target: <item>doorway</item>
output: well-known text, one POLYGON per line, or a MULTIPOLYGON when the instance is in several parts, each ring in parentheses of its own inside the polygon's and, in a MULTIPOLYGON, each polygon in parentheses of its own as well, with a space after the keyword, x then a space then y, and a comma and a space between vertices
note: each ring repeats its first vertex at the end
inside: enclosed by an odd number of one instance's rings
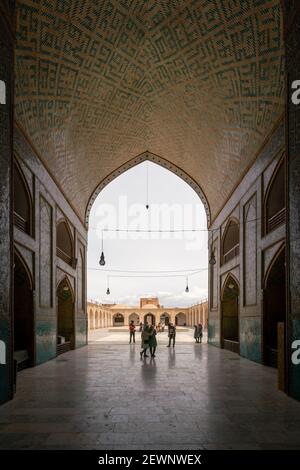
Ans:
POLYGON ((113 325, 116 326, 124 326, 124 316, 122 314, 118 313, 114 315, 113 320, 113 325))
POLYGON ((132 320, 133 321, 135 326, 137 326, 139 323, 139 315, 135 313, 131 313, 133 314, 130 314, 129 318, 129 322, 130 324, 132 320))
POLYGON ((155 317, 153 314, 149 313, 144 316, 144 323, 148 322, 148 325, 154 325, 156 324, 155 317))
POLYGON ((234 352, 239 353, 239 287, 237 281, 230 275, 227 280, 224 287, 223 291, 221 307, 222 308, 221 325, 221 344, 222 348, 230 350, 234 352))
POLYGON ((35 360, 34 322, 33 301, 33 291, 32 278, 28 269, 25 263, 19 254, 15 252, 14 257, 14 358, 16 371, 29 367, 34 366, 35 360))
POLYGON ((160 320, 161 324, 167 326, 169 325, 170 321, 169 315, 166 313, 165 313, 161 315, 160 320))
POLYGON ((182 312, 178 313, 175 317, 175 325, 178 326, 186 326, 186 315, 182 312))
POLYGON ((57 355, 66 352, 71 349, 74 349, 75 345, 75 331, 74 308, 74 297, 73 290, 67 278, 64 278, 58 286, 57 291, 57 355))
POLYGON ((285 248, 283 248, 276 256, 266 277, 264 289, 264 307, 263 330, 263 356, 264 364, 273 367, 277 367, 278 361, 278 323, 285 323, 286 313, 286 283, 285 260, 285 248))

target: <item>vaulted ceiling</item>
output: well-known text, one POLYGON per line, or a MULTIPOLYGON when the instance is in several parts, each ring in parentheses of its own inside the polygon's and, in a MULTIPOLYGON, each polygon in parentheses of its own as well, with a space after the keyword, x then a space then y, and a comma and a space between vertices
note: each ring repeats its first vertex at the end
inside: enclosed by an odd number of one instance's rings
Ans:
POLYGON ((161 156, 181 168, 199 184, 208 199, 212 217, 217 213, 253 159, 259 148, 283 111, 283 54, 280 0, 102 0, 17 0, 16 96, 15 101, 16 118, 26 132, 82 218, 92 192, 105 177, 126 162, 146 150, 161 156))

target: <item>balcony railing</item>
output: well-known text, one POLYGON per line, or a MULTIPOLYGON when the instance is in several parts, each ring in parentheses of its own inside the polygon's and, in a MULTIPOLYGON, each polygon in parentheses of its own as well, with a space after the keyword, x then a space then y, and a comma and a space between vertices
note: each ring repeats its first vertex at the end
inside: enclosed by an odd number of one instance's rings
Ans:
POLYGON ((26 221, 22 216, 21 217, 18 213, 14 212, 14 225, 19 229, 26 233, 30 234, 30 223, 27 219, 26 221))
POLYGON ((285 223, 286 219, 286 210, 287 209, 283 208, 273 216, 267 220, 267 233, 271 232, 272 231, 281 225, 285 223))
POLYGON ((68 264, 72 266, 72 262, 73 258, 58 247, 57 248, 57 256, 67 263, 68 264))
POLYGON ((239 244, 236 244, 235 246, 225 253, 224 252, 223 259, 223 264, 227 263, 228 262, 232 259, 239 255, 239 244))

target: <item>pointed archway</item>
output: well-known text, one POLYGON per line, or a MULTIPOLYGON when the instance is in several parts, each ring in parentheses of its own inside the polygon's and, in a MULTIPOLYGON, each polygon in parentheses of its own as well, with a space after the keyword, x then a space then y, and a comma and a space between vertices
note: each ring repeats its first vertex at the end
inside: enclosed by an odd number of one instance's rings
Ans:
POLYGON ((156 323, 155 315, 151 313, 146 313, 144 316, 144 324, 148 323, 148 325, 155 325, 156 323))
POLYGON ((75 329, 74 306, 74 293, 71 284, 66 276, 59 284, 57 288, 57 354, 60 354, 75 348, 75 329))
POLYGON ((124 320, 124 315, 120 313, 116 313, 115 315, 114 313, 113 320, 113 326, 124 326, 125 318, 124 320))
POLYGON ((273 367, 277 367, 278 361, 278 326, 280 323, 285 325, 286 321, 286 279, 285 256, 285 247, 283 246, 277 253, 274 258, 266 275, 264 285, 264 295, 263 304, 264 308, 263 317, 263 360, 264 364, 273 367))
POLYGON ((239 353, 239 286, 238 282, 235 277, 231 274, 229 274, 226 280, 222 291, 221 304, 221 346, 226 349, 239 353))
POLYGON ((17 370, 18 370, 35 365, 35 345, 34 322, 33 297, 33 288, 32 277, 26 263, 20 254, 15 249, 14 258, 14 359, 17 370))
POLYGON ((209 226, 211 222, 211 218, 210 209, 207 198, 202 189, 196 181, 183 170, 168 160, 149 151, 146 151, 128 161, 111 173, 100 182, 91 194, 88 204, 86 208, 85 219, 86 226, 88 226, 89 218, 92 207, 97 197, 104 188, 116 178, 118 177, 128 170, 146 161, 152 162, 172 172, 184 181, 196 192, 204 206, 207 218, 207 226, 209 226))
POLYGON ((186 326, 187 322, 186 314, 182 312, 180 312, 176 314, 175 318, 175 322, 176 326, 186 326))
POLYGON ((139 319, 140 321, 139 315, 135 313, 131 313, 129 316, 128 322, 130 323, 132 320, 136 326, 137 325, 139 324, 139 319))

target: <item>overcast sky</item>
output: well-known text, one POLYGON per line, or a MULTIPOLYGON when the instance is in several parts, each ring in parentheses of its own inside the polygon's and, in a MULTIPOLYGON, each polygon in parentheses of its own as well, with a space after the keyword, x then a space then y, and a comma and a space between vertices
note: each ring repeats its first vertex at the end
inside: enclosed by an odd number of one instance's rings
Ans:
POLYGON ((104 303, 117 303, 137 305, 141 296, 157 296, 163 306, 189 306, 207 297, 207 227, 205 210, 199 198, 189 185, 171 172, 151 162, 144 162, 122 174, 101 191, 92 208, 89 221, 88 258, 88 299, 104 303), (112 229, 116 228, 130 230, 132 232, 103 232, 104 255, 106 263, 104 267, 99 266, 101 250, 102 229, 112 229), (200 232, 172 233, 136 233, 131 230, 170 230, 200 229, 200 232), (189 293, 185 293, 187 272, 188 274, 189 293), (110 295, 105 294, 109 282, 110 295), (197 270, 203 270, 193 275, 190 273, 197 270), (147 198, 149 202, 149 210, 146 209, 147 198), (125 271, 138 271, 138 273, 130 273, 125 271), (160 271, 172 271, 164 274, 160 271), (134 277, 116 277, 118 276, 136 276, 134 277), (175 277, 169 277, 171 273, 175 277))

